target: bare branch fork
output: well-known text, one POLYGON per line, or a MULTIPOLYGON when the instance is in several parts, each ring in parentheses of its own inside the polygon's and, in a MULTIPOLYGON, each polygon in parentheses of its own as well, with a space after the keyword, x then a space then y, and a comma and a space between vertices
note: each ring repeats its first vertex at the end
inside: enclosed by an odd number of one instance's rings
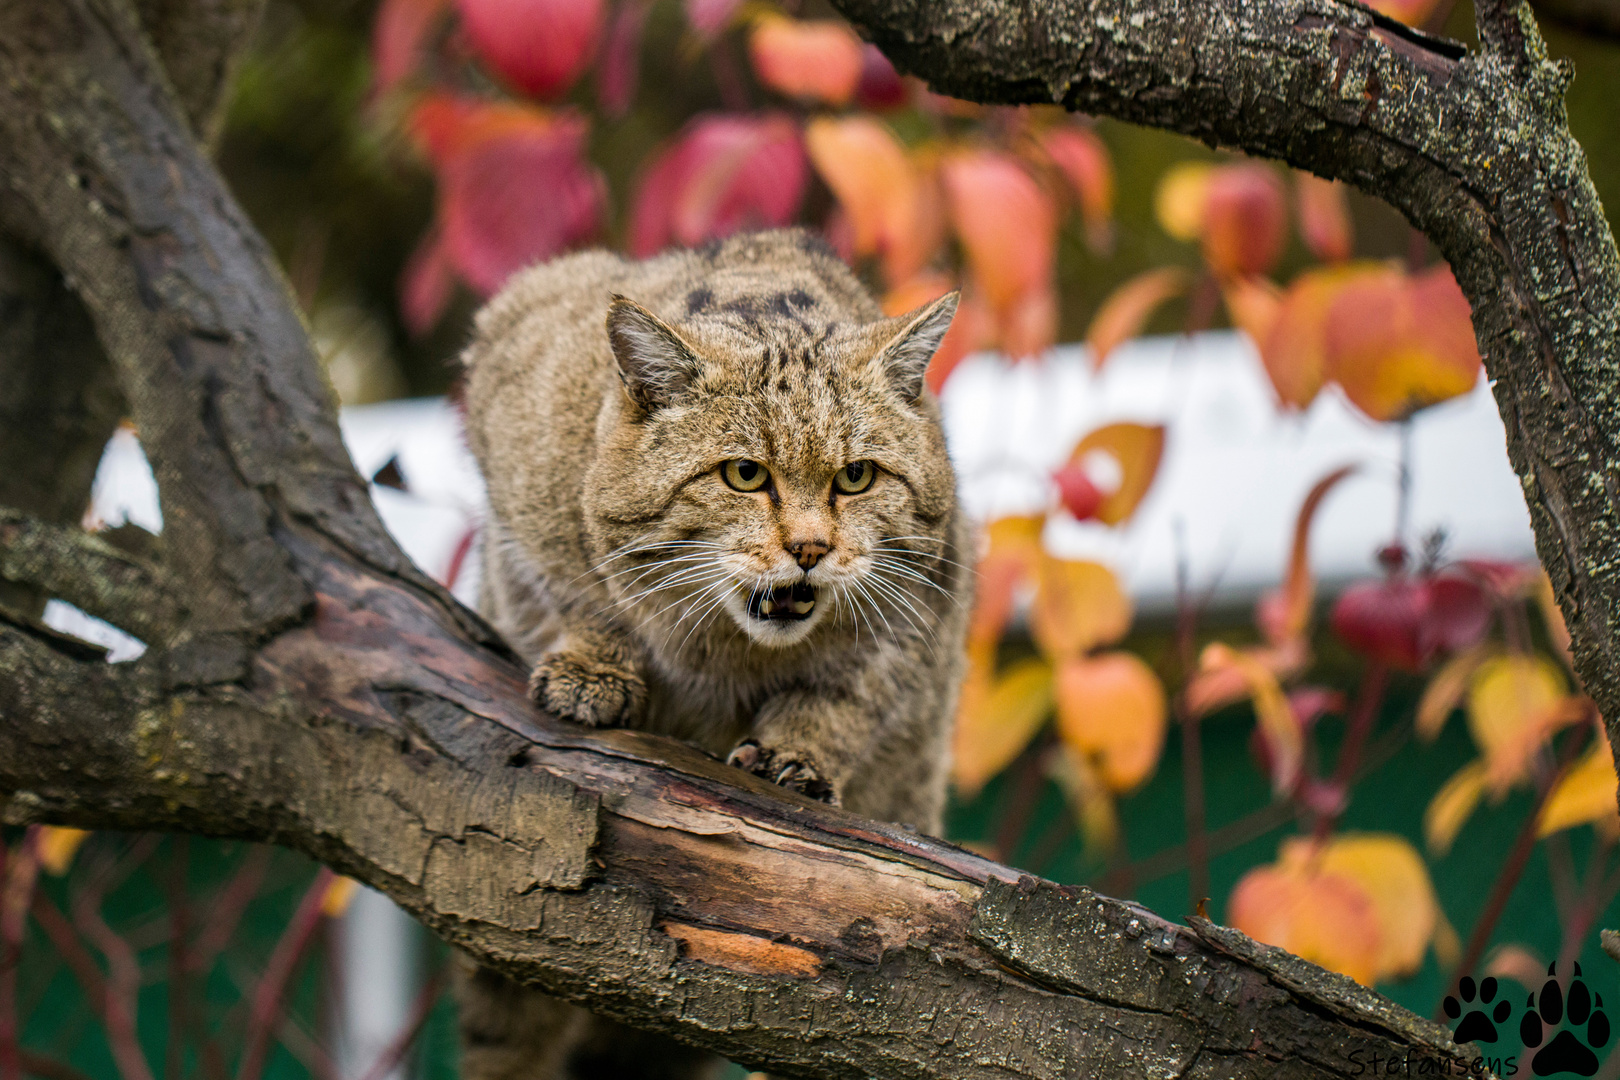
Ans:
MULTIPOLYGON (((941 843, 796 799, 669 741, 625 732, 589 732, 536 715, 524 700, 522 672, 489 630, 411 565, 385 534, 338 438, 334 407, 279 271, 198 147, 226 61, 179 68, 163 30, 188 1, 237 38, 249 2, 178 0, 133 9, 123 0, 6 0, 0 7, 0 223, 31 298, 33 343, 67 340, 77 318, 86 370, 116 373, 110 410, 40 375, 50 351, 32 346, 7 354, 70 447, 94 441, 127 402, 159 481, 165 522, 161 560, 75 535, 35 487, 3 489, 16 512, 0 517, 0 573, 40 594, 64 595, 143 635, 153 648, 138 662, 110 667, 16 613, 0 620, 0 818, 258 838, 300 849, 387 892, 441 935, 495 966, 601 1012, 787 1075, 852 1077, 1353 1075, 1378 1056, 1466 1065, 1476 1052, 1368 990, 1196 918, 1190 930, 1128 904, 1034 880, 941 843)), ((839 0, 839 6, 899 64, 943 91, 986 101, 1047 101, 1176 130, 1344 178, 1400 207, 1441 246, 1469 296, 1541 546, 1575 638, 1578 670, 1612 724, 1618 710, 1616 527, 1616 251, 1560 106, 1567 73, 1546 59, 1525 8, 1479 0, 1484 52, 1473 56, 1336 0, 1070 0, 1063 2, 839 0)), ((0 430, 0 476, 45 476, 27 432, 0 430)))

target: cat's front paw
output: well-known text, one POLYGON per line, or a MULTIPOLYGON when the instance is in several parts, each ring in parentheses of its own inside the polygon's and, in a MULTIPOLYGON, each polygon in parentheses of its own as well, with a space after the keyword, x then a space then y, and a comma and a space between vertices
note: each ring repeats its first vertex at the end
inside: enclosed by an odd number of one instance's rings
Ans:
POLYGON ((807 754, 769 748, 750 738, 741 743, 728 755, 727 763, 779 785, 796 791, 810 798, 836 806, 840 801, 836 790, 830 779, 826 778, 813 760, 807 754))
POLYGON ((645 718, 648 698, 646 685, 633 669, 623 664, 572 651, 560 651, 547 656, 536 665, 530 677, 529 696, 538 705, 562 717, 593 727, 638 727, 645 718))

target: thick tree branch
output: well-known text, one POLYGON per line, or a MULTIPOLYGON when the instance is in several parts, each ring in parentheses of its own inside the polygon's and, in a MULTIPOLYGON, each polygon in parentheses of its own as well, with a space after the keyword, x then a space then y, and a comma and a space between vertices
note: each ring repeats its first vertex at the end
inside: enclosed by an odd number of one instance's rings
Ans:
POLYGON ((925 78, 936 91, 987 102, 1046 102, 1180 132, 1208 143, 1270 157, 1350 183, 1389 202, 1427 233, 1449 260, 1472 306, 1475 329, 1507 431, 1509 457, 1525 491, 1540 554, 1572 633, 1577 672, 1607 721, 1611 746, 1620 743, 1620 419, 1615 409, 1620 373, 1620 261, 1579 146, 1568 131, 1562 103, 1568 67, 1549 61, 1527 7, 1518 0, 1477 0, 1484 54, 1423 35, 1362 8, 1330 0, 1281 0, 1257 4, 1226 0, 1063 0, 1035 5, 1002 0, 834 0, 837 7, 904 70, 925 78))
POLYGON ((0 580, 33 586, 130 632, 145 642, 163 646, 178 626, 182 609, 162 569, 82 529, 52 525, 0 506, 0 580))

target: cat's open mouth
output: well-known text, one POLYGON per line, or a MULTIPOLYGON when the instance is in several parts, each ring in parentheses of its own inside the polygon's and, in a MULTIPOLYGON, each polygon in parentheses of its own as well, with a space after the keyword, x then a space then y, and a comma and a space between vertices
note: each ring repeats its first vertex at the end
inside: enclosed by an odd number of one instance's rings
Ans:
POLYGON ((747 606, 748 614, 755 619, 796 621, 808 618, 814 610, 816 599, 815 587, 802 581, 796 584, 756 590, 750 595, 747 606))

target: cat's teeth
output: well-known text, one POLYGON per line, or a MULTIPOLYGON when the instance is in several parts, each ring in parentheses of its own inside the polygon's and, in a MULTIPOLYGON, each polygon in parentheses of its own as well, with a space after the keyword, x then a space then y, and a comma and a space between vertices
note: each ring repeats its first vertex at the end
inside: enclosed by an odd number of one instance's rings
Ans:
POLYGON ((795 614, 804 615, 809 613, 814 607, 815 601, 812 599, 807 601, 795 600, 791 601, 791 609, 795 614))
POLYGON ((765 599, 760 602, 759 607, 761 614, 767 617, 771 616, 776 608, 776 603, 770 599, 765 599))

